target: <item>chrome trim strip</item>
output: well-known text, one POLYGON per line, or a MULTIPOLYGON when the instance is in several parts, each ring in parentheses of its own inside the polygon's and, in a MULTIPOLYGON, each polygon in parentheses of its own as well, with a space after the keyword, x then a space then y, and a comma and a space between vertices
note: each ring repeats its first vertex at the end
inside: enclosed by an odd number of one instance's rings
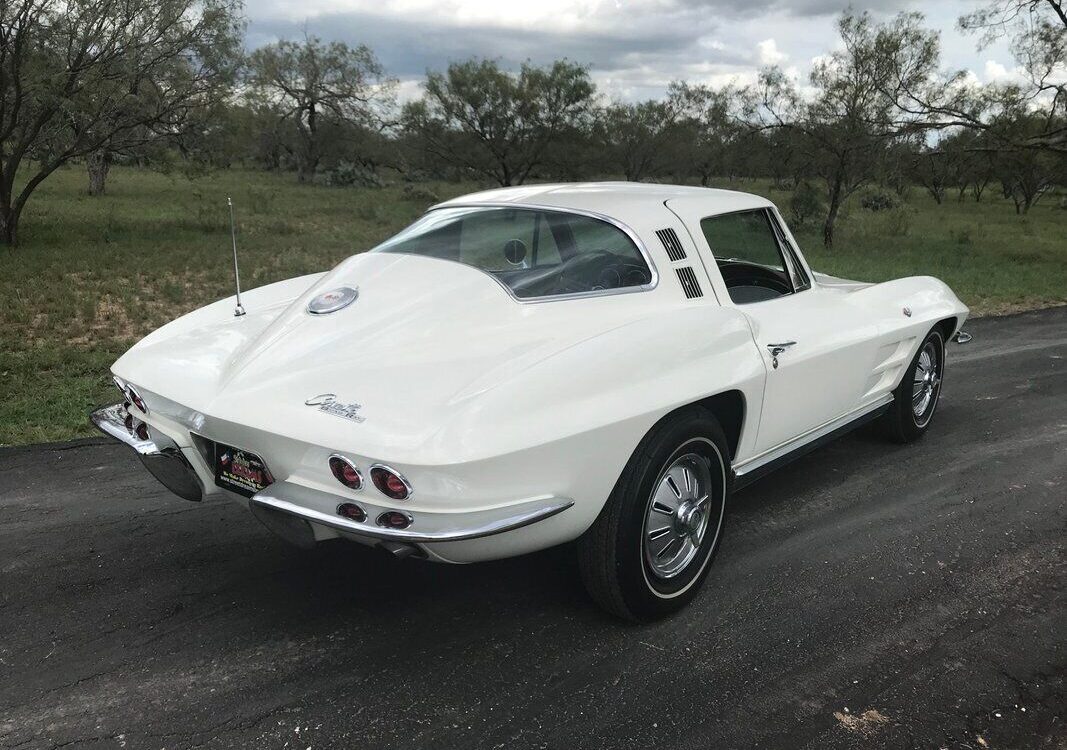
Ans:
MULTIPOLYGON (((647 284, 622 288, 554 295, 530 298, 520 298, 505 284, 491 272, 466 264, 461 264, 478 271, 490 277, 504 289, 514 301, 524 304, 536 304, 555 301, 582 299, 651 291, 657 287, 660 279, 658 269, 644 242, 634 229, 615 218, 598 212, 582 209, 530 203, 488 202, 450 203, 430 206, 427 212, 456 208, 500 208, 551 211, 589 217, 609 223, 624 232, 636 246, 649 268, 652 280, 647 284)), ((441 258, 433 258, 450 262, 460 262, 441 258)), ((376 252, 373 247, 369 252, 376 252)), ((408 253, 394 253, 399 255, 408 253)))
POLYGON ((877 400, 812 429, 805 433, 770 449, 758 455, 734 465, 734 472, 736 477, 741 477, 796 450, 853 421, 885 406, 892 402, 894 397, 892 393, 887 393, 877 400))
MULTIPOLYGON (((541 521, 563 512, 574 504, 572 500, 550 496, 531 500, 541 500, 544 504, 539 507, 468 526, 461 525, 464 514, 420 514, 416 512, 400 511, 413 517, 412 527, 431 516, 455 516, 459 524, 433 531, 403 530, 385 529, 371 524, 355 522, 294 503, 283 496, 286 487, 294 487, 288 483, 282 482, 265 488, 250 501, 301 517, 310 522, 321 524, 350 534, 382 540, 412 543, 433 543, 472 540, 515 530, 541 521)), ((302 491, 328 498, 328 493, 301 487, 302 491)), ((368 512, 368 521, 384 512, 395 509, 384 508, 379 512, 368 512)))

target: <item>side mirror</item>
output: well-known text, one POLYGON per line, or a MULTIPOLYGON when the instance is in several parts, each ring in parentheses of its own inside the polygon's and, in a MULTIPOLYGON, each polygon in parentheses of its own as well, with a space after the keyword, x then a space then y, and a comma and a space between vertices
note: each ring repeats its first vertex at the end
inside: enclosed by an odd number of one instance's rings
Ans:
POLYGON ((505 258, 511 265, 518 266, 522 264, 526 257, 527 253, 527 249, 525 243, 518 239, 510 239, 505 244, 503 250, 505 258))

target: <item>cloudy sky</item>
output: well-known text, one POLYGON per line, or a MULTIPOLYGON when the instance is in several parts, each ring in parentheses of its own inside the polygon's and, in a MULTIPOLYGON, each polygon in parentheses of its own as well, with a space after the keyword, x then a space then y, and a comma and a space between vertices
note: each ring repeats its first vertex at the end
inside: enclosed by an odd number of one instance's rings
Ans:
MULTIPOLYGON (((323 38, 370 45, 391 75, 400 80, 402 99, 419 95, 419 84, 427 69, 442 70, 449 62, 474 56, 498 59, 511 68, 528 59, 540 64, 564 57, 589 66, 600 90, 619 98, 631 100, 659 96, 669 81, 677 79, 720 85, 733 80, 743 84, 752 80, 758 68, 771 62, 804 79, 813 59, 838 45, 835 22, 848 0, 541 0, 521 2, 498 0, 245 0, 249 22, 247 44, 253 47, 282 38, 298 38, 306 30, 323 38)), ((969 70, 982 82, 1011 76, 1014 62, 1004 43, 979 50, 977 38, 956 31, 956 19, 976 4, 954 0, 922 3, 905 0, 853 0, 855 10, 869 8, 876 16, 887 17, 901 10, 923 10, 929 26, 941 32, 944 67, 969 70)))

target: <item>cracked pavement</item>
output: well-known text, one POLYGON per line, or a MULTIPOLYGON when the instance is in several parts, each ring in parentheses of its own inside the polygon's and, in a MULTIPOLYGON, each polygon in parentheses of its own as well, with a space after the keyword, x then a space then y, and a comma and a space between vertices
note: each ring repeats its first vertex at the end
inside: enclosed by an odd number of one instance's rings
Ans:
POLYGON ((0 748, 325 748, 329 747, 616 748, 647 746, 681 748, 1067 748, 1067 308, 971 322, 972 344, 950 347, 943 398, 930 433, 918 444, 897 447, 865 429, 823 448, 735 495, 721 551, 700 597, 672 620, 640 627, 617 623, 595 609, 582 592, 569 547, 486 565, 451 567, 393 559, 356 545, 334 544, 303 553, 274 538, 239 505, 222 500, 193 505, 168 494, 122 446, 98 440, 0 450, 0 748))

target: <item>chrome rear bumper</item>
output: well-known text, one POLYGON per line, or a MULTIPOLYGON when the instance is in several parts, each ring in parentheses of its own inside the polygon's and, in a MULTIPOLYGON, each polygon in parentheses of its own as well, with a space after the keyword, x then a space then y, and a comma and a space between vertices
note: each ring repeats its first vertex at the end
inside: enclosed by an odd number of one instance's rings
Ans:
POLYGON ((139 422, 135 418, 133 429, 126 426, 127 412, 123 404, 119 403, 95 409, 90 415, 90 421, 100 431, 132 448, 148 471, 173 493, 186 500, 199 501, 203 499, 204 491, 201 481, 177 444, 168 438, 149 428, 149 440, 142 439, 135 434, 139 422))
MULTIPOLYGON (((279 481, 265 488, 248 501, 253 514, 273 532, 295 544, 306 547, 316 543, 312 525, 328 527, 342 534, 385 545, 415 545, 473 540, 504 533, 534 524, 563 512, 574 504, 570 499, 547 495, 528 498, 493 508, 452 512, 425 511, 382 504, 369 498, 351 498, 288 481, 279 481), (409 517, 410 523, 404 530, 377 525, 379 516, 389 511, 399 511, 409 517), (366 514, 365 520, 357 521, 338 515, 338 506, 342 504, 359 504, 366 514)), ((128 428, 126 407, 121 403, 99 408, 90 414, 90 420, 100 431, 133 449, 149 472, 177 496, 194 501, 202 500, 205 494, 204 486, 180 447, 174 441, 149 427, 148 440, 137 436, 137 429, 141 423, 135 416, 128 428)))
POLYGON ((404 511, 413 521, 407 529, 384 528, 376 524, 377 514, 398 508, 367 508, 367 519, 361 523, 336 515, 337 505, 347 502, 355 502, 365 507, 364 503, 283 480, 268 487, 251 498, 251 505, 272 509, 349 534, 374 540, 417 544, 462 541, 486 537, 518 529, 557 515, 573 505, 573 500, 551 496, 535 497, 502 507, 474 511, 449 513, 404 511))

